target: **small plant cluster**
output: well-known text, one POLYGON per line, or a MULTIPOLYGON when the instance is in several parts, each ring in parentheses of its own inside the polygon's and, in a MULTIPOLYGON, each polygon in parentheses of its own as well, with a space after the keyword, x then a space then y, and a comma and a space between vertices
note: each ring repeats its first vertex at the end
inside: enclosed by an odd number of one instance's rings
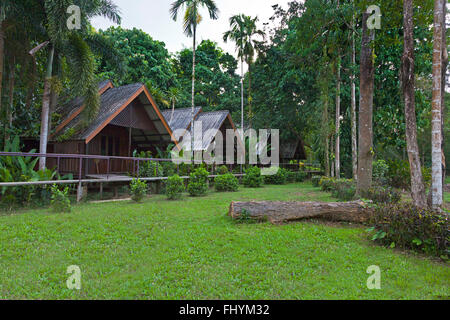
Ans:
POLYGON ((147 184, 139 179, 133 179, 130 185, 130 191, 132 200, 136 202, 142 202, 147 193, 148 188, 147 184))
POLYGON ((449 256, 450 225, 447 215, 428 209, 420 209, 411 204, 389 205, 376 206, 375 211, 370 221, 373 227, 368 230, 372 236, 372 240, 383 245, 402 248, 409 249, 440 257, 447 261, 449 256))
POLYGON ((245 170, 245 175, 242 180, 245 187, 252 188, 256 188, 261 187, 261 186, 263 182, 263 178, 261 175, 261 169, 255 166, 249 168, 245 170))
POLYGON ((276 173, 272 175, 268 175, 264 177, 264 182, 265 184, 274 185, 282 185, 286 184, 288 175, 287 170, 283 168, 279 168, 276 173))
POLYGON ((174 175, 170 177, 169 177, 166 183, 166 195, 169 200, 177 200, 181 198, 182 194, 185 190, 183 179, 179 176, 178 175, 174 175))
POLYGON ((187 189, 190 195, 195 197, 198 196, 202 196, 206 194, 208 187, 208 179, 209 173, 205 168, 201 167, 191 172, 190 177, 187 189))
POLYGON ((217 173, 220 175, 224 175, 228 173, 229 173, 229 171, 227 167, 228 166, 223 165, 221 166, 217 169, 217 173))
POLYGON ((313 175, 315 176, 312 176, 311 180, 312 184, 314 187, 318 187, 320 186, 320 182, 322 178, 322 176, 317 175, 313 175))
POLYGON ((307 173, 303 171, 287 171, 287 182, 303 182, 305 181, 307 177, 307 173))
POLYGON ((64 189, 60 190, 57 185, 53 185, 51 188, 51 206, 54 212, 59 213, 70 213, 72 209, 69 197, 69 188, 67 185, 64 189))
POLYGON ((361 197, 367 199, 374 201, 376 203, 390 203, 395 204, 400 202, 401 198, 401 196, 400 192, 390 187, 380 186, 374 186, 361 193, 361 197))
MULTIPOLYGON (((389 160, 387 161, 379 160, 374 162, 373 173, 374 171, 374 180, 378 183, 382 185, 388 185, 392 187, 406 190, 410 190, 411 181, 409 160, 389 160), (387 172, 386 169, 386 164, 387 166, 387 172)), ((431 180, 431 171, 429 168, 423 167, 422 172, 423 179, 426 187, 429 187, 431 180)))
MULTIPOLYGON (((329 177, 321 177, 319 184, 322 191, 331 192, 333 197, 337 198, 344 201, 349 201, 354 199, 356 194, 356 184, 353 180, 349 179, 337 179, 329 177)), ((400 202, 401 198, 401 193, 391 187, 379 186, 374 186, 365 191, 360 196, 365 199, 371 200, 376 203, 396 203, 400 202)))
POLYGON ((220 175, 215 178, 214 183, 216 191, 223 192, 233 192, 238 191, 239 187, 239 182, 237 178, 232 174, 230 173, 225 173, 227 174, 220 175))

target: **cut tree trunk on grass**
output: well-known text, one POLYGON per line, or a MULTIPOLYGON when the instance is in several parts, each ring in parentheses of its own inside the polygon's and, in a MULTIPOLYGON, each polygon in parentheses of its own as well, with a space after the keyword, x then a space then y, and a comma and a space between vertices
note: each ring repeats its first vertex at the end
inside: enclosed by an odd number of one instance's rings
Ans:
POLYGON ((244 209, 248 214, 251 219, 259 221, 268 221, 274 224, 304 219, 317 218, 332 221, 350 222, 357 223, 362 223, 366 222, 372 213, 372 209, 366 207, 362 201, 332 203, 310 202, 290 202, 268 201, 257 201, 255 202, 232 202, 230 206, 229 215, 234 219, 239 219, 244 209))

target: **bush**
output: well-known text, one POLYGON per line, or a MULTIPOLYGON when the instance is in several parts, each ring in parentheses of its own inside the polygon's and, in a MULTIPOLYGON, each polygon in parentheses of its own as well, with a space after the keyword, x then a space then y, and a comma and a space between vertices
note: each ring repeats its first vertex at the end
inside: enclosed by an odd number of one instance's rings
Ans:
POLYGON ((306 178, 307 174, 305 172, 301 171, 286 171, 286 178, 287 182, 303 182, 306 178))
POLYGON ((220 175, 224 175, 228 173, 229 173, 229 171, 227 167, 228 166, 223 165, 221 166, 217 169, 217 173, 220 175))
POLYGON ((251 188, 254 188, 261 187, 263 181, 263 177, 261 175, 261 169, 257 167, 254 166, 249 168, 245 170, 245 175, 243 178, 243 182, 244 186, 251 188))
POLYGON ((188 191, 191 196, 201 196, 206 194, 208 186, 207 185, 209 172, 205 169, 201 167, 195 170, 190 174, 190 178, 188 186, 188 191))
POLYGON ((382 160, 378 160, 373 162, 373 174, 372 172, 373 181, 378 184, 382 185, 386 185, 388 182, 387 176, 389 171, 389 167, 386 161, 382 160))
POLYGON ((239 188, 239 182, 237 178, 232 174, 230 173, 226 173, 228 174, 221 175, 215 178, 215 187, 216 191, 223 192, 234 192, 238 190, 239 188))
MULTIPOLYGON (((387 179, 388 183, 391 187, 404 189, 405 190, 410 190, 411 181, 410 178, 410 166, 408 160, 389 160, 388 163, 389 169, 387 175, 387 179)), ((429 187, 431 180, 431 169, 423 167, 422 172, 423 179, 426 186, 429 187)))
POLYGON ((61 190, 55 185, 53 185, 51 189, 51 206, 54 212, 61 213, 65 213, 63 212, 70 213, 71 211, 71 205, 69 197, 69 187, 67 186, 62 190, 61 190))
POLYGON ((287 180, 287 170, 283 168, 279 168, 276 173, 277 174, 272 175, 268 175, 264 176, 264 183, 266 184, 277 185, 281 185, 286 184, 287 180))
POLYGON ((356 192, 356 186, 353 180, 345 179, 339 179, 334 181, 332 192, 332 196, 341 200, 345 201, 349 201, 354 199, 356 192))
POLYGON ((131 195, 132 200, 136 202, 141 202, 144 198, 147 192, 148 188, 147 184, 139 179, 133 179, 130 185, 130 189, 131 195))
POLYGON ((319 187, 320 180, 322 179, 322 176, 314 175, 316 176, 312 176, 311 181, 313 186, 315 187, 319 187))
POLYGON ((392 188, 388 187, 377 186, 373 186, 366 191, 362 191, 361 194, 362 197, 373 201, 376 203, 393 203, 391 204, 399 203, 401 199, 401 193, 392 188))
POLYGON ((139 176, 142 177, 148 178, 153 177, 163 177, 164 175, 164 171, 163 167, 159 162, 153 161, 145 161, 139 163, 139 176))
POLYGON ((334 190, 334 185, 336 180, 334 178, 330 177, 322 176, 318 184, 320 187, 322 191, 327 191, 329 192, 334 190))
POLYGON ((170 176, 166 182, 166 195, 168 199, 172 200, 176 200, 181 198, 182 194, 185 190, 183 179, 181 178, 177 175, 172 175, 174 176, 170 176))
POLYGON ((369 230, 373 232, 372 240, 382 244, 404 248, 411 249, 428 254, 439 256, 448 260, 449 252, 449 239, 450 235, 449 228, 449 221, 446 215, 427 209, 420 209, 411 204, 402 204, 400 205, 385 205, 376 208, 370 222, 374 226, 369 230))

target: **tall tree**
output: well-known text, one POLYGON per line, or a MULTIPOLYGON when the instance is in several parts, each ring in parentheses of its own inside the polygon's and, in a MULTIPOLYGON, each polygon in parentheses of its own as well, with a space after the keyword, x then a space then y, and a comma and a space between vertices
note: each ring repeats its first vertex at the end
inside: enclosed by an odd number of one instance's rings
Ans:
MULTIPOLYGON (((99 102, 97 83, 95 76, 95 60, 91 49, 83 37, 90 31, 89 19, 99 15, 110 19, 114 22, 120 22, 119 9, 109 0, 93 0, 88 3, 84 2, 77 3, 81 8, 81 30, 69 30, 67 23, 68 16, 67 9, 70 4, 65 0, 45 0, 42 9, 44 10, 45 22, 44 36, 48 39, 47 44, 48 52, 47 65, 44 82, 44 89, 42 99, 41 129, 40 136, 40 153, 46 155, 49 132, 49 117, 51 102, 54 65, 56 61, 60 62, 60 59, 55 59, 55 51, 58 50, 59 54, 64 57, 70 70, 70 81, 77 95, 85 97, 85 104, 87 108, 83 111, 86 121, 92 118, 98 110, 99 102)), ((41 157, 39 163, 39 169, 44 169, 46 165, 46 157, 41 157)), ((40 46, 40 49, 45 48, 40 46)))
POLYGON ((199 12, 202 7, 206 7, 209 13, 211 19, 216 20, 218 17, 219 10, 214 0, 177 0, 171 5, 170 12, 173 20, 176 21, 179 12, 183 7, 185 10, 183 24, 185 34, 189 37, 193 37, 193 49, 192 72, 192 106, 191 117, 192 121, 191 130, 191 146, 192 156, 194 156, 194 121, 195 99, 195 70, 196 48, 196 33, 198 24, 202 21, 202 17, 199 12))
POLYGON ((426 197, 421 168, 419 148, 417 140, 417 130, 415 104, 415 82, 414 65, 415 61, 414 48, 414 39, 413 4, 413 0, 404 0, 403 5, 404 46, 404 52, 402 58, 402 89, 404 101, 405 118, 406 126, 406 135, 407 149, 410 166, 411 182, 411 195, 416 206, 422 208, 426 207, 426 197))
POLYGON ((442 163, 442 114, 441 116, 442 108, 442 74, 443 54, 442 45, 443 41, 442 32, 444 22, 444 0, 434 0, 434 23, 433 46, 433 69, 432 73, 433 77, 432 96, 432 152, 432 183, 431 188, 432 202, 431 204, 433 208, 441 208, 443 200, 442 163))
POLYGON ((362 22, 362 38, 360 64, 360 99, 359 122, 358 170, 357 191, 359 195, 364 191, 370 188, 372 183, 373 140, 373 106, 374 84, 374 74, 373 55, 372 42, 374 39, 374 31, 369 29, 367 23, 369 14, 364 12, 362 22))
MULTIPOLYGON (((357 156, 358 158, 357 149, 357 131, 356 108, 356 92, 355 73, 354 69, 356 66, 356 53, 355 32, 356 34, 355 25, 355 17, 353 13, 352 20, 352 30, 351 34, 352 40, 351 65, 352 70, 351 77, 351 129, 352 163, 352 170, 353 178, 356 182, 358 171, 358 163, 357 156)), ((353 0, 352 4, 354 9, 354 0, 353 0)))
POLYGON ((175 87, 170 87, 167 93, 167 96, 172 106, 172 110, 170 119, 169 121, 169 125, 171 124, 173 119, 175 107, 175 105, 177 102, 179 98, 181 93, 179 89, 175 87))

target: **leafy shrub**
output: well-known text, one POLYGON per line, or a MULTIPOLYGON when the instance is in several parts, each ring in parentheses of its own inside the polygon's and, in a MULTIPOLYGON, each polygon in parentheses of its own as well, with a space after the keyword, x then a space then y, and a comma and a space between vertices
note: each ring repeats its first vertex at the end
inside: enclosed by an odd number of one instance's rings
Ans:
POLYGON ((373 234, 372 240, 385 245, 395 246, 418 251, 448 259, 449 254, 450 224, 447 216, 428 209, 420 209, 411 204, 403 204, 399 205, 385 205, 377 207, 370 221, 373 226, 370 230, 373 234))
POLYGON ((209 172, 205 169, 202 167, 200 167, 190 174, 190 177, 188 185, 188 191, 191 196, 201 196, 206 194, 208 186, 207 185, 209 172))
POLYGON ((55 185, 54 184, 51 188, 51 206, 54 212, 61 213, 65 213, 63 212, 70 213, 71 211, 71 205, 69 197, 69 187, 67 186, 62 190, 61 190, 55 185))
POLYGON ((322 179, 322 176, 314 175, 313 177, 312 175, 311 181, 313 186, 315 187, 319 187, 320 180, 322 179))
POLYGON ((279 168, 276 173, 272 175, 268 175, 264 176, 264 183, 266 184, 277 185, 281 185, 286 184, 287 180, 287 170, 283 168, 279 168))
POLYGON ((228 166, 223 165, 221 166, 217 169, 217 173, 220 175, 224 175, 228 173, 229 173, 229 171, 227 167, 228 166))
POLYGON ((261 175, 261 169, 255 166, 249 168, 245 170, 245 175, 243 178, 243 182, 244 186, 251 188, 254 188, 261 187, 263 181, 263 177, 261 175))
POLYGON ((388 182, 387 176, 389 171, 389 167, 386 161, 384 160, 378 160, 373 162, 373 174, 372 172, 373 180, 374 182, 381 185, 386 185, 388 182))
POLYGON ((319 185, 322 191, 333 191, 334 189, 334 185, 336 180, 334 178, 330 177, 322 176, 319 182, 319 185))
MULTIPOLYGON (((405 189, 406 190, 410 190, 411 181, 410 178, 410 166, 408 160, 389 160, 388 163, 389 169, 387 175, 388 184, 392 187, 397 188, 405 189)), ((429 186, 431 182, 431 169, 422 167, 422 175, 426 186, 429 186)))
POLYGON ((356 186, 353 180, 347 179, 339 179, 334 181, 332 190, 332 196, 341 200, 345 201, 349 201, 354 199, 356 192, 356 186))
POLYGON ((215 189, 220 192, 234 192, 238 190, 239 188, 239 182, 237 178, 232 174, 230 173, 226 173, 228 174, 220 175, 215 178, 215 189))
POLYGON ((132 200, 136 202, 141 202, 144 198, 147 192, 148 188, 147 184, 139 179, 133 179, 130 185, 130 189, 131 195, 132 200))
POLYGON ((173 200, 180 199, 182 195, 182 194, 185 190, 183 179, 181 178, 177 175, 172 175, 174 176, 169 177, 166 183, 166 194, 168 199, 173 200))
POLYGON ((388 187, 377 186, 373 186, 366 191, 361 192, 361 196, 366 199, 370 199, 376 203, 392 203, 394 204, 400 202, 401 198, 401 194, 399 192, 392 188, 388 187))
POLYGON ((287 182, 302 182, 306 179, 307 175, 304 171, 286 171, 286 178, 287 182))

